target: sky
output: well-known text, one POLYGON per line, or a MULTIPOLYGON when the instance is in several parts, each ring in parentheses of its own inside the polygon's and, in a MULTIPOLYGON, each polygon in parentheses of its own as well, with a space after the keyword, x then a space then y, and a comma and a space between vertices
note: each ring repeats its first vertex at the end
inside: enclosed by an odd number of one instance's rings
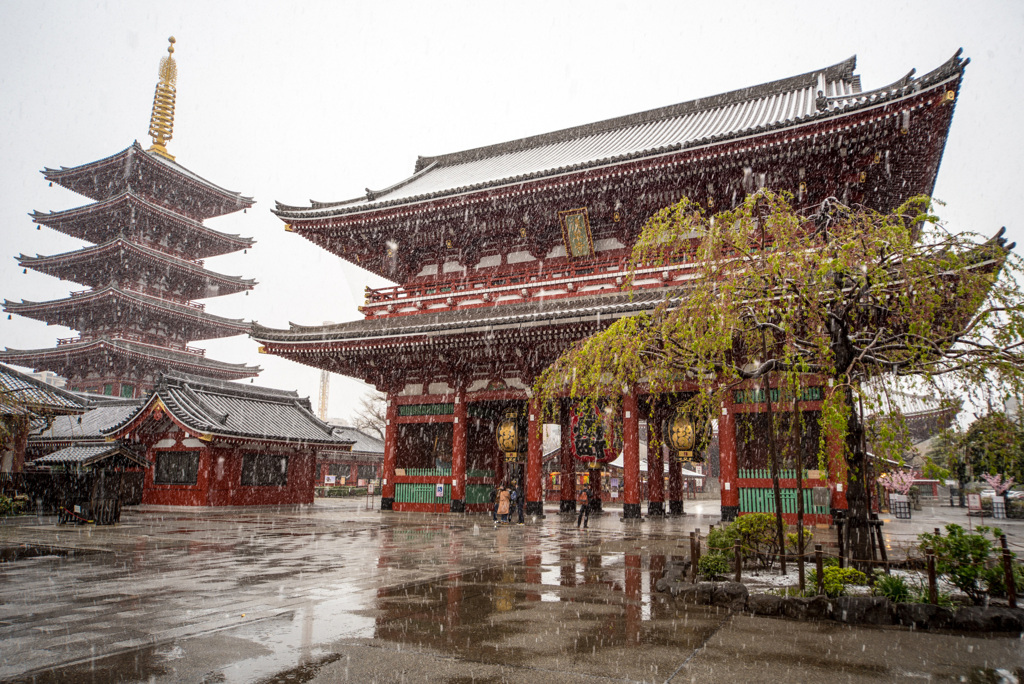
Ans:
MULTIPOLYGON (((970 59, 934 194, 946 203, 940 213, 954 228, 994 234, 1004 224, 1010 238, 1024 245, 1024 231, 1011 208, 1024 180, 1020 68, 1024 61, 1024 3, 1014 2, 622 2, 255 2, 64 2, 0 0, 0 297, 16 301, 57 299, 83 287, 17 267, 17 254, 55 254, 86 244, 31 222, 28 212, 70 209, 90 201, 44 181, 39 172, 44 167, 76 166, 114 154, 138 140, 148 148, 147 131, 159 60, 166 54, 167 37, 175 36, 178 77, 174 137, 167 147, 181 165, 219 185, 256 198, 252 210, 206 221, 212 229, 254 237, 254 249, 206 260, 207 268, 260 282, 248 296, 240 294, 206 300, 208 312, 273 326, 359 320, 364 288, 389 284, 286 231, 271 211, 276 201, 291 204, 349 199, 411 176, 416 158, 491 144, 694 99, 822 68, 855 55, 865 91, 891 83, 915 67, 920 75, 938 66, 962 47, 970 59)), ((299 391, 317 404, 319 371, 258 352, 258 344, 246 337, 196 342, 213 359, 262 365, 256 384, 299 391)), ((0 347, 41 348, 76 333, 27 318, 0 316, 0 347)), ((370 387, 356 380, 334 375, 327 414, 346 419, 370 387)))

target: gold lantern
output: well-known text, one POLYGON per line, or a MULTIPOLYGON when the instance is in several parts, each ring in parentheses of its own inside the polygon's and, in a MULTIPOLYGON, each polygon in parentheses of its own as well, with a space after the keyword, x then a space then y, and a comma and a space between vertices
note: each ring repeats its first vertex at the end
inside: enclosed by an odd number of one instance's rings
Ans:
POLYGON ((698 427, 691 416, 680 407, 676 407, 672 416, 666 421, 665 428, 666 442, 674 453, 674 459, 678 462, 703 462, 704 458, 700 453, 696 451, 698 431, 698 427))
POLYGON ((527 436, 526 431, 520 423, 520 416, 516 410, 510 409, 499 423, 496 432, 497 447, 504 453, 506 462, 519 462, 522 453, 526 451, 527 445, 527 436))

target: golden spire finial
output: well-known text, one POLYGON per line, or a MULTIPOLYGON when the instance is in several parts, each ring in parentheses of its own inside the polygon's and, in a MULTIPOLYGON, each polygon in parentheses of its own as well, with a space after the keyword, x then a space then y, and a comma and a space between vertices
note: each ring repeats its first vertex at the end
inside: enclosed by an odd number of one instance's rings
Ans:
POLYGON ((171 160, 175 158, 166 149, 166 143, 172 140, 177 70, 173 57, 175 38, 171 35, 167 49, 168 55, 161 59, 159 69, 159 78, 155 93, 149 130, 149 134, 153 140, 153 144, 149 150, 171 160))

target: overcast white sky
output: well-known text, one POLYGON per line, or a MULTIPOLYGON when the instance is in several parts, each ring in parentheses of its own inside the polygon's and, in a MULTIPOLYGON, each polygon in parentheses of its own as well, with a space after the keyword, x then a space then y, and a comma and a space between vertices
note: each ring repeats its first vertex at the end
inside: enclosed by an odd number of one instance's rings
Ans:
MULTIPOLYGON (((919 74, 938 66, 962 46, 970 60, 935 193, 948 204, 943 214, 954 226, 992 233, 1005 224, 1012 239, 1024 242, 1013 208, 1022 184, 1021 85, 1024 2, 600 2, 183 2, 0 2, 0 298, 55 299, 81 287, 18 268, 15 255, 65 252, 85 244, 45 228, 38 232, 26 213, 79 207, 89 201, 45 182, 38 171, 44 167, 73 166, 108 156, 146 137, 157 67, 170 35, 175 35, 179 77, 174 140, 168 145, 178 162, 213 182, 257 199, 253 210, 208 221, 211 228, 254 237, 259 243, 247 253, 208 259, 207 266, 224 273, 256 278, 260 283, 252 293, 207 300, 208 311, 274 326, 355 320, 364 287, 385 283, 288 233, 270 211, 276 199, 287 203, 350 198, 410 176, 417 155, 445 153, 640 111, 814 70, 856 54, 865 90, 888 84, 916 66, 919 74)), ((215 359, 263 365, 258 384, 300 391, 316 400, 319 371, 258 353, 254 341, 240 337, 199 343, 215 359)), ((0 347, 49 347, 73 332, 16 316, 0 318, 0 347)), ((366 385, 333 376, 329 415, 347 417, 366 385)))

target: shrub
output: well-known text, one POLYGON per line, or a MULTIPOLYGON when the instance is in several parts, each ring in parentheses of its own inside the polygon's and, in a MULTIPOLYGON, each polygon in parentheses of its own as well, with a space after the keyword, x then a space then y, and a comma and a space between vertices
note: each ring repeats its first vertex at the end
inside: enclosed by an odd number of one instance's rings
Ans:
POLYGON ((775 526, 775 519, 773 515, 765 513, 754 513, 740 516, 728 526, 727 530, 734 540, 740 542, 741 552, 745 561, 750 560, 756 561, 761 568, 770 569, 776 560, 779 549, 775 526))
POLYGON ((698 571, 701 576, 708 580, 713 580, 718 579, 727 574, 731 568, 728 558, 723 552, 711 552, 701 556, 698 562, 698 571))
POLYGON ((804 531, 803 547, 799 547, 799 541, 797 532, 791 532, 786 534, 788 550, 793 553, 798 554, 804 554, 811 545, 814 536, 813 531, 805 526, 804 531))
MULTIPOLYGON (((995 571, 987 579, 987 590, 989 595, 993 597, 1006 597, 1007 593, 1005 579, 1005 572, 1000 561, 995 571)), ((1024 591, 1024 565, 1017 563, 1012 564, 1016 590, 1019 595, 1024 591)))
MULTIPOLYGON (((852 568, 824 567, 823 572, 823 588, 827 596, 832 597, 842 596, 846 594, 846 588, 851 585, 862 585, 867 584, 867 576, 861 571, 852 568)), ((817 586, 817 570, 812 570, 808 577, 808 583, 817 586)))
POLYGON ((0 517, 5 516, 21 515, 28 507, 29 500, 27 495, 17 495, 12 498, 0 494, 0 517))
POLYGON ((877 578, 874 585, 873 592, 876 595, 885 597, 894 603, 909 602, 912 596, 911 588, 904 578, 898 575, 883 575, 877 578))
POLYGON ((996 565, 993 552, 993 541, 988 535, 998 538, 1001 534, 1000 530, 983 526, 976 527, 977 533, 969 534, 961 526, 951 523, 946 526, 947 534, 944 536, 931 533, 919 534, 919 548, 923 553, 928 548, 933 548, 936 555, 936 571, 969 597, 975 605, 983 605, 988 586, 999 581, 996 575, 1002 575, 1002 568, 996 565))

